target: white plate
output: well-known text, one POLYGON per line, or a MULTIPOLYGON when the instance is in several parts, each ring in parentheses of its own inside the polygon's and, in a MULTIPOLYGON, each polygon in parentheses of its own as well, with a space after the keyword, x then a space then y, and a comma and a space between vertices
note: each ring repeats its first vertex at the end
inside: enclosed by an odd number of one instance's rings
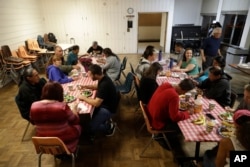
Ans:
POLYGON ((250 65, 246 64, 238 64, 237 66, 240 68, 246 69, 250 69, 250 65))

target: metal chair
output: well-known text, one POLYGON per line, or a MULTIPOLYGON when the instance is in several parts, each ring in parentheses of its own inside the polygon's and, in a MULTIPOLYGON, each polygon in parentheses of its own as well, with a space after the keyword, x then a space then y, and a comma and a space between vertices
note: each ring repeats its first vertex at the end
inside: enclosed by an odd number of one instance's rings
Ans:
POLYGON ((238 96, 236 93, 231 90, 231 95, 230 99, 231 99, 230 106, 232 109, 238 96))
POLYGON ((121 71, 122 75, 126 78, 126 73, 125 75, 124 71, 126 68, 127 61, 127 57, 124 57, 121 65, 121 71))
POLYGON ((125 82, 121 85, 116 85, 117 92, 118 90, 121 94, 126 95, 130 93, 132 89, 133 81, 134 80, 133 75, 131 72, 129 72, 126 77, 125 82))
POLYGON ((32 137, 32 141, 35 147, 37 154, 39 154, 38 157, 38 166, 41 167, 41 158, 43 154, 50 154, 55 156, 57 155, 66 154, 71 156, 72 160, 72 167, 75 167, 75 154, 70 152, 62 140, 57 137, 32 137))
POLYGON ((171 146, 166 136, 166 133, 175 132, 175 130, 157 130, 153 129, 150 122, 148 118, 148 114, 149 112, 147 106, 140 101, 140 105, 144 119, 147 129, 147 131, 151 134, 151 138, 147 144, 145 146, 143 150, 140 155, 140 157, 146 157, 142 155, 144 154, 144 153, 151 143, 155 140, 160 139, 164 139, 164 140, 166 143, 169 149, 172 150, 171 146), (157 137, 158 133, 159 134, 163 135, 161 137, 157 137))
MULTIPOLYGON (((24 120, 27 120, 28 124, 27 124, 23 134, 21 142, 22 141, 23 142, 26 135, 28 129, 30 125, 30 121, 26 119, 24 120)), ((18 108, 20 113, 21 113, 20 110, 21 105, 19 101, 18 100, 18 96, 15 97, 15 102, 18 108)), ((23 115, 22 117, 24 118, 23 115)))

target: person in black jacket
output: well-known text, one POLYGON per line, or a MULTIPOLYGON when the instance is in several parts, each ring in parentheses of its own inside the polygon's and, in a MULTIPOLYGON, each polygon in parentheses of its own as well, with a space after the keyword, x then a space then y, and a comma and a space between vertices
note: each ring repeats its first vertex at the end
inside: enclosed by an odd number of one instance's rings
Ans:
POLYGON ((40 78, 38 73, 35 69, 31 68, 29 68, 24 71, 24 72, 21 80, 19 84, 19 90, 17 95, 15 98, 16 103, 20 112, 22 117, 27 120, 30 121, 30 108, 33 102, 41 99, 41 95, 43 87, 46 83, 47 82, 44 78, 40 78))
POLYGON ((226 107, 224 106, 229 106, 231 101, 230 97, 231 93, 231 88, 230 83, 229 81, 231 80, 230 76, 224 73, 222 69, 218 66, 214 66, 209 69, 209 77, 198 85, 197 86, 202 89, 204 89, 204 95, 208 98, 216 100, 221 106, 226 107))
POLYGON ((158 85, 156 81, 156 78, 159 73, 163 70, 162 66, 157 62, 156 62, 152 64, 151 65, 146 71, 143 75, 141 80, 140 83, 140 97, 142 101, 144 104, 148 104, 148 103, 156 89, 157 89, 158 85))

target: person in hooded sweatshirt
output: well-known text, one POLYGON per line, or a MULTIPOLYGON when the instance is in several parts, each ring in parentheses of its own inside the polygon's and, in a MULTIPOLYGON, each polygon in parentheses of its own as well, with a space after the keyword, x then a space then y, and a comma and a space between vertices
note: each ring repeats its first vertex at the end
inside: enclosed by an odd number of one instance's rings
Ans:
POLYGON ((230 95, 231 97, 231 91, 230 80, 232 79, 230 76, 223 72, 223 69, 218 66, 214 66, 209 69, 209 74, 208 78, 196 86, 199 88, 204 89, 204 96, 210 99, 213 99, 217 101, 222 107, 229 106, 231 101, 230 95))
POLYGON ((135 71, 137 76, 140 80, 141 78, 146 70, 150 67, 150 66, 155 60, 157 55, 156 55, 155 51, 154 46, 148 45, 150 46, 147 46, 140 60, 138 65, 137 66, 135 71))
POLYGON ((46 72, 48 79, 49 77, 49 81, 55 81, 61 83, 61 84, 70 82, 77 79, 77 77, 69 77, 61 71, 59 67, 62 63, 61 57, 56 55, 55 54, 52 58, 52 64, 47 67, 47 74, 46 72))

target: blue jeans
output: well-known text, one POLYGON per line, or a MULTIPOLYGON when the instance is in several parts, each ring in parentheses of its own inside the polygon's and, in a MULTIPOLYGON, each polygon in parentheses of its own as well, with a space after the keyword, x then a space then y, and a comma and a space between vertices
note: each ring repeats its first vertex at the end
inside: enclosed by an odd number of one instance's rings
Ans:
POLYGON ((99 110, 95 110, 91 121, 90 124, 90 130, 93 134, 93 132, 99 132, 97 131, 105 133, 109 130, 110 130, 110 124, 106 122, 109 121, 111 117, 111 114, 108 109, 102 108, 97 109, 99 110))

